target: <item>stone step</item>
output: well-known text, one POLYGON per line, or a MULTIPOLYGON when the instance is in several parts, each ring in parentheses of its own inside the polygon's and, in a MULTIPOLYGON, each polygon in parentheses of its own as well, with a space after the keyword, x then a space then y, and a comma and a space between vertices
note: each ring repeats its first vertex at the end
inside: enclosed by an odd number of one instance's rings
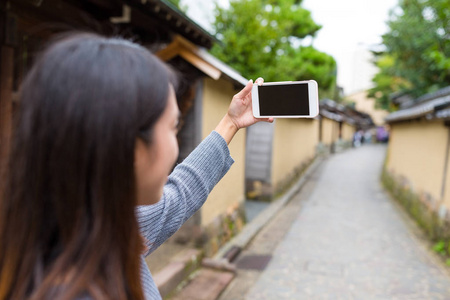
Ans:
POLYGON ((177 286, 182 282, 187 279, 189 275, 195 271, 199 266, 201 262, 202 256, 202 252, 197 249, 185 249, 171 259, 170 263, 160 271, 154 275, 154 279, 155 283, 158 288, 160 293, 163 298, 167 296, 174 291, 177 286))
POLYGON ((180 292, 170 299, 173 300, 215 300, 228 285, 236 275, 232 272, 220 271, 207 268, 202 268, 197 272, 195 276, 180 292))

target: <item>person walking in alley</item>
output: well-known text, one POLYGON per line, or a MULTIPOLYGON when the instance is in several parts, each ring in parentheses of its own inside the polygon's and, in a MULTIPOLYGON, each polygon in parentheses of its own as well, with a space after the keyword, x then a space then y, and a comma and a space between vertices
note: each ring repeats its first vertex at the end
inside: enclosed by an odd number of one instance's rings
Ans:
POLYGON ((211 190, 230 168, 233 162, 227 145, 238 130, 260 121, 272 122, 274 119, 254 119, 251 109, 251 80, 232 100, 228 111, 212 133, 168 176, 178 155, 177 128, 179 116, 174 89, 176 82, 175 77, 168 67, 143 47, 119 38, 107 38, 92 34, 78 33, 61 37, 46 48, 23 81, 20 93, 20 103, 6 178, 3 183, 0 205, 0 299, 161 299, 160 295, 143 258, 164 242, 203 204, 211 190))

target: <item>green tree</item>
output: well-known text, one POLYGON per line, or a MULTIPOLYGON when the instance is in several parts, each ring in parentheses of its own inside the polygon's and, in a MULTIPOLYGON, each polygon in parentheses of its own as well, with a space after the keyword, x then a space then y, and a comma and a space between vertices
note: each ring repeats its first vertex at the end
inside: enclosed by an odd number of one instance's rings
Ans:
POLYGON ((396 75, 395 63, 394 59, 391 55, 387 54, 381 54, 376 60, 376 65, 380 71, 374 76, 373 81, 377 85, 368 91, 368 96, 372 98, 376 98, 376 107, 390 111, 395 110, 395 107, 391 101, 391 95, 395 92, 402 93, 402 91, 409 90, 411 87, 411 83, 405 79, 401 77, 396 75))
POLYGON ((313 37, 321 27, 314 22, 309 11, 301 7, 301 0, 231 0, 229 8, 222 8, 216 5, 216 18, 213 27, 221 43, 217 43, 211 50, 212 54, 227 63, 246 77, 255 79, 261 75, 267 81, 300 80, 313 79, 317 81, 321 90, 321 96, 333 97, 336 83, 336 62, 331 56, 317 50, 310 45, 306 46, 302 45, 302 41, 307 37, 313 37))
POLYGON ((440 88, 450 85, 450 0, 400 0, 398 7, 392 11, 388 23, 390 31, 383 36, 383 44, 386 50, 378 56, 376 63, 380 70, 378 74, 372 79, 375 85, 369 92, 372 97, 376 98, 379 105, 385 108, 389 107, 389 96, 394 92, 406 93, 414 97, 435 91, 440 88))
POLYGON ((166 0, 178 8, 180 7, 180 0, 166 0))

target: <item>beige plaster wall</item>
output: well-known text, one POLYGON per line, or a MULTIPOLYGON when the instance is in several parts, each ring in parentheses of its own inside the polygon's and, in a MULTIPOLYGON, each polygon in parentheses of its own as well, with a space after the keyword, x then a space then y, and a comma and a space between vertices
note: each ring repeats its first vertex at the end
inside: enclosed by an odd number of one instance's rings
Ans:
MULTIPOLYGON (((236 135, 229 146, 231 154, 235 162, 229 171, 224 177, 216 186, 211 193, 207 201, 202 208, 201 219, 202 217, 202 225, 207 225, 220 215, 226 213, 233 211, 244 201, 245 163, 245 130, 240 130, 236 135)), ((234 89, 232 83, 224 79, 214 80, 208 78, 204 79, 203 96, 202 129, 202 134, 203 138, 209 135, 226 113, 230 102, 232 98, 238 91, 234 89)))
POLYGON ((329 146, 330 145, 338 139, 339 130, 339 126, 338 122, 332 120, 327 118, 323 118, 322 121, 322 143, 329 146))
POLYGON ((276 119, 275 124, 273 145, 272 166, 272 182, 276 187, 279 182, 287 177, 297 167, 311 159, 315 156, 316 147, 318 143, 319 129, 319 121, 314 119, 276 119))
MULTIPOLYGON (((450 208, 450 150, 449 148, 447 155, 449 155, 449 158, 447 164, 447 169, 446 180, 445 185, 444 202, 447 208, 450 208)), ((446 127, 447 133, 447 139, 450 139, 450 128, 446 127)))
POLYGON ((418 193, 428 193, 436 200, 441 200, 441 192, 443 177, 445 154, 447 142, 448 130, 441 122, 434 122, 416 121, 414 122, 408 122, 391 124, 391 134, 389 143, 387 164, 388 170, 392 172, 397 176, 404 176, 410 183, 414 191, 418 193))
POLYGON ((387 111, 375 108, 375 99, 367 97, 367 91, 361 91, 356 93, 355 93, 346 97, 348 100, 355 102, 355 109, 362 112, 369 114, 374 122, 377 126, 381 126, 385 124, 384 118, 388 115, 387 111))
POLYGON ((355 126, 352 125, 347 123, 343 123, 342 128, 342 139, 346 141, 352 141, 355 131, 355 126))

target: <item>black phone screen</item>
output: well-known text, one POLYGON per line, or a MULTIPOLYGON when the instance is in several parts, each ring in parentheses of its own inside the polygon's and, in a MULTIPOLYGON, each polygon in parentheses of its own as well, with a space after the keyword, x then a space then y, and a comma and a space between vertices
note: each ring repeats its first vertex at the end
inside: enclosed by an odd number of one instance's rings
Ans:
POLYGON ((302 83, 300 84, 267 85, 258 86, 259 107, 261 116, 286 116, 290 115, 295 116, 306 116, 310 114, 309 105, 309 100, 308 83, 302 83))

